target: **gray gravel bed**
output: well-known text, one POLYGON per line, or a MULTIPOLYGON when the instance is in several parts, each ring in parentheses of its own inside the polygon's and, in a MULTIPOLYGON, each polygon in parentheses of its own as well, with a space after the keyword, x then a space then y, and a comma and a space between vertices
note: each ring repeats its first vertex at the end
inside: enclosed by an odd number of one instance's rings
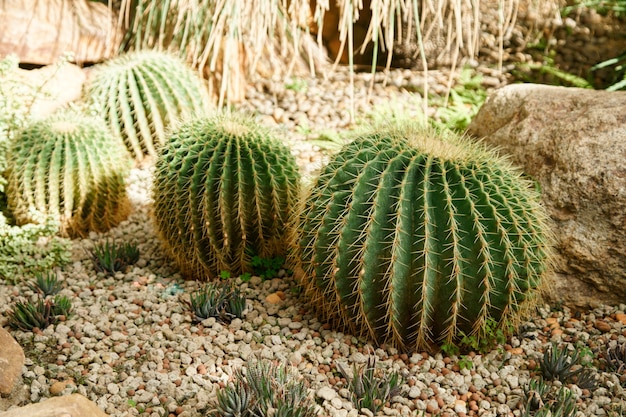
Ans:
MULTIPOLYGON (((129 191, 136 210, 127 221, 105 234, 95 234, 73 241, 73 262, 59 272, 65 284, 62 294, 72 297, 75 315, 36 334, 17 331, 11 332, 25 349, 27 359, 23 377, 33 403, 54 395, 77 392, 94 401, 110 416, 204 416, 216 395, 216 391, 228 383, 234 370, 250 358, 262 358, 293 366, 304 379, 324 416, 372 416, 371 411, 355 409, 345 382, 336 370, 339 362, 347 369, 366 363, 372 355, 384 372, 397 371, 403 376, 402 391, 385 405, 381 415, 398 416, 443 415, 520 416, 520 401, 543 352, 553 341, 570 344, 574 349, 588 348, 597 354, 610 345, 626 342, 625 305, 603 306, 576 316, 567 309, 544 306, 529 320, 520 325, 520 330, 507 344, 484 355, 473 355, 463 358, 418 352, 407 354, 388 348, 374 346, 364 340, 332 330, 319 320, 305 304, 296 282, 289 276, 264 281, 255 276, 248 282, 236 281, 248 301, 245 317, 226 324, 210 319, 195 324, 185 302, 200 283, 183 280, 171 262, 164 256, 149 218, 151 167, 134 168, 129 179, 129 191), (89 253, 94 245, 107 239, 136 242, 141 252, 140 261, 126 272, 110 276, 95 271, 89 253), (472 359, 472 369, 461 369, 461 359, 472 359)), ((259 82, 249 91, 249 101, 240 107, 256 112, 265 122, 275 124, 285 131, 303 170, 312 174, 324 158, 307 140, 323 129, 344 129, 351 124, 345 72, 323 80, 308 80, 298 88, 283 81, 259 82)), ((366 113, 374 106, 394 102, 415 113, 422 105, 412 86, 422 83, 418 76, 400 70, 392 74, 386 87, 379 80, 374 86, 371 103, 366 100, 370 74, 358 74, 354 93, 356 114, 366 113)), ((569 386, 577 401, 581 416, 615 416, 619 407, 626 409, 625 379, 610 371, 597 369, 596 389, 581 389, 573 384, 569 386)), ((0 285, 0 315, 17 295, 35 296, 25 285, 0 285)), ((433 85, 442 85, 447 75, 432 73, 433 85)), ((493 84, 504 82, 494 75, 493 84)))

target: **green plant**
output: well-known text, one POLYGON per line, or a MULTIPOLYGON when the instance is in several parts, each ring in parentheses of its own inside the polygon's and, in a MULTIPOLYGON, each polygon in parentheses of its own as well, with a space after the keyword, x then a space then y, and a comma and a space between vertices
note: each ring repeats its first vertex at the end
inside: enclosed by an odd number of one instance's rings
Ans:
POLYGON ((254 399, 250 390, 243 380, 239 379, 223 389, 218 391, 216 408, 210 416, 221 417, 237 417, 252 416, 252 408, 254 399))
POLYGON ((35 281, 27 284, 30 289, 41 294, 45 297, 45 296, 54 295, 58 293, 63 287, 62 283, 58 279, 57 274, 51 271, 44 272, 35 272, 35 281))
POLYGON ((253 274, 263 279, 264 280, 273 278, 278 276, 278 272, 283 266, 285 262, 285 257, 279 256, 269 258, 265 258, 257 255, 251 256, 250 264, 253 274))
POLYGON ((107 239, 104 243, 98 243, 94 245, 91 255, 95 268, 97 272, 104 272, 111 275, 119 271, 124 271, 130 266, 134 264, 139 260, 140 254, 139 250, 136 244, 128 242, 119 243, 111 242, 107 239))
POLYGON ((38 328, 42 330, 52 324, 57 324, 60 315, 67 317, 71 314, 71 302, 66 296, 58 296, 53 299, 46 299, 38 298, 35 302, 27 301, 17 301, 7 314, 9 328, 10 327, 17 330, 28 331, 38 328))
POLYGON ((299 194, 299 177, 296 161, 289 150, 251 118, 234 114, 220 114, 213 117, 194 120, 181 126, 172 135, 157 161, 153 188, 154 210, 153 219, 159 236, 184 275, 196 278, 213 278, 224 269, 238 276, 250 268, 250 252, 267 259, 275 258, 285 253, 287 248, 286 236, 291 227, 291 219, 299 194))
POLYGON ((45 215, 54 215, 60 222, 60 233, 67 236, 83 236, 90 230, 105 231, 117 224, 128 215, 130 208, 125 186, 125 178, 130 168, 130 160, 122 143, 111 135, 100 120, 83 115, 75 111, 60 111, 47 118, 33 121, 23 129, 12 143, 9 153, 7 195, 9 208, 19 225, 37 220, 32 215, 32 207, 45 215))
POLYGON ((540 367, 543 377, 548 380, 553 380, 557 379, 562 382, 567 382, 571 380, 571 378, 579 374, 583 368, 581 367, 574 369, 578 364, 579 353, 575 350, 570 354, 567 346, 559 347, 554 343, 546 349, 540 362, 540 367))
POLYGON ((595 65, 591 68, 592 72, 606 68, 613 67, 614 75, 613 74, 612 84, 606 88, 607 91, 611 91, 626 90, 626 51, 616 57, 609 59, 595 65))
POLYGON ((208 318, 213 317, 224 321, 228 321, 234 317, 242 318, 246 305, 246 299, 240 292, 238 288, 234 287, 228 282, 222 282, 220 283, 207 283, 200 289, 190 294, 190 298, 188 304, 194 315, 194 320, 200 322, 208 318))
POLYGON ((67 318, 71 316, 72 312, 72 303, 70 298, 66 296, 58 295, 54 297, 52 307, 52 312, 54 316, 63 316, 67 318))
POLYGON ((485 320, 482 331, 482 334, 479 336, 475 334, 467 334, 463 331, 459 331, 461 338, 458 346, 463 350, 470 350, 481 354, 485 354, 492 350, 495 346, 505 344, 508 335, 513 331, 511 323, 500 324, 491 317, 490 317, 485 320))
POLYGON ((526 82, 536 82, 537 78, 547 77, 549 81, 543 81, 544 84, 547 83, 551 85, 559 85, 570 87, 585 88, 589 89, 593 88, 592 84, 584 78, 578 76, 559 69, 554 63, 554 58, 548 54, 544 56, 544 62, 540 63, 521 63, 511 72, 520 80, 526 82))
POLYGON ((357 409, 368 408, 375 416, 380 411, 386 402, 394 396, 400 393, 402 382, 400 374, 395 371, 387 374, 376 368, 376 360, 374 356, 370 356, 367 363, 360 367, 353 365, 352 375, 337 361, 337 369, 348 382, 348 387, 352 394, 352 402, 357 409))
POLYGON ((460 348, 455 344, 450 341, 445 341, 441 344, 440 349, 443 353, 445 355, 449 357, 458 355, 460 352, 460 348))
POLYGON ((579 353, 579 364, 583 366, 589 366, 593 365, 593 362, 597 359, 594 350, 590 348, 587 344, 581 341, 578 341, 575 346, 575 350, 579 353))
POLYGON ((328 320, 348 330, 375 340, 413 349, 432 349, 434 344, 459 341, 461 335, 483 338, 515 321, 524 307, 532 305, 542 286, 542 278, 549 265, 549 233, 545 221, 546 216, 530 183, 505 161, 477 143, 448 131, 405 121, 388 125, 378 125, 363 133, 337 153, 323 169, 302 205, 290 265, 301 282, 311 303, 328 320), (486 327, 489 320, 496 324, 495 328, 486 327))
POLYGON ((584 367, 578 374, 574 376, 571 382, 575 384, 581 389, 594 390, 597 385, 597 376, 595 370, 592 368, 588 368, 584 367))
POLYGON ((157 157, 158 149, 166 142, 166 129, 180 118, 186 118, 208 111, 209 103, 208 94, 202 80, 179 59, 169 54, 153 51, 144 51, 122 55, 95 67, 94 73, 86 87, 86 94, 93 108, 104 117, 111 131, 122 138, 126 146, 136 160, 141 160, 148 156, 157 157))
POLYGON ((582 1, 577 1, 563 8, 562 15, 567 16, 572 12, 579 8, 589 8, 594 9, 603 15, 610 13, 614 14, 618 17, 626 16, 626 1, 622 0, 586 0, 582 1))
POLYGON ((626 342, 617 343, 613 342, 614 343, 609 344, 601 354, 601 356, 605 361, 611 371, 621 374, 626 371, 626 342))
POLYGON ((292 90, 296 92, 305 92, 308 86, 308 84, 306 80, 300 79, 295 79, 295 78, 290 80, 285 83, 285 89, 290 90, 292 90))
POLYGON ((465 355, 464 355, 460 357, 458 361, 458 365, 460 369, 471 370, 473 367, 473 362, 471 358, 465 355))
POLYGON ((316 407, 308 395, 307 388, 294 372, 283 366, 274 364, 268 361, 253 360, 247 362, 245 372, 240 368, 235 371, 234 380, 218 393, 217 400, 209 415, 213 417, 258 417, 271 415, 277 417, 312 417, 318 415, 316 407))
POLYGON ((21 301, 17 301, 8 313, 8 319, 7 324, 15 330, 30 331, 36 328, 43 329, 56 322, 52 309, 53 302, 50 300, 44 300, 39 298, 36 302, 21 301))
POLYGON ((541 378, 533 378, 524 390, 523 407, 523 417, 575 417, 577 413, 576 399, 568 388, 562 386, 556 391, 541 378))
POLYGON ((67 239, 56 236, 60 223, 54 216, 44 216, 36 211, 32 211, 31 217, 37 222, 20 226, 14 226, 7 224, 7 219, 0 212, 0 277, 10 282, 18 282, 23 276, 45 273, 53 268, 63 266, 71 260, 71 241, 67 239))
POLYGON ((436 115, 439 125, 459 133, 464 132, 484 102, 487 98, 487 91, 482 85, 482 75, 476 74, 475 70, 469 67, 466 67, 461 70, 459 78, 455 87, 449 90, 449 96, 435 104, 440 104, 437 108, 436 115))

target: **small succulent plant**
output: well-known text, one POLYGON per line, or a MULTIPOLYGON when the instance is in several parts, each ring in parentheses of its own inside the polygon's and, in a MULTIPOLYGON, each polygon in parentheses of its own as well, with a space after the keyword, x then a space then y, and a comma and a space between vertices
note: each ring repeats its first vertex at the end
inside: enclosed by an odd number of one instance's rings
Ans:
POLYGON ((188 304, 194 315, 194 320, 200 322, 208 318, 213 317, 223 321, 229 321, 233 318, 242 318, 246 305, 246 298, 241 294, 239 289, 228 282, 220 282, 216 283, 210 282, 205 284, 202 288, 190 294, 190 298, 188 304))
POLYGON ((603 359, 605 360, 610 370, 619 374, 626 372, 626 342, 616 343, 608 345, 605 350, 602 354, 603 359))
POLYGON ((554 387, 548 384, 541 378, 533 378, 524 390, 523 405, 523 417, 575 417, 577 414, 576 399, 568 388, 562 386, 557 390, 553 389, 554 387))
POLYGON ((317 408, 310 398, 306 387, 296 374, 285 367, 261 360, 251 360, 247 362, 245 372, 240 368, 235 371, 234 380, 218 393, 217 401, 209 415, 213 417, 251 417, 271 415, 277 417, 313 417, 318 415, 317 408))
POLYGON ((8 313, 8 326, 14 329, 25 331, 31 331, 36 328, 43 330, 52 324, 56 324, 61 316, 69 317, 71 313, 72 308, 70 299, 64 296, 58 296, 53 299, 48 299, 39 298, 35 301, 17 301, 8 313))
POLYGON ((337 368, 342 375, 348 382, 348 387, 352 394, 352 402, 357 409, 367 408, 376 416, 381 411, 386 402, 396 395, 400 393, 402 382, 402 378, 400 374, 394 371, 386 374, 381 370, 376 368, 376 360, 374 356, 370 356, 367 363, 360 367, 353 365, 352 376, 338 361, 337 368))
POLYGON ((23 129, 12 143, 9 153, 7 194, 8 206, 18 224, 35 222, 34 211, 43 215, 51 215, 60 221, 60 233, 65 236, 84 236, 90 231, 105 231, 116 225, 130 213, 130 205, 125 188, 125 179, 130 169, 130 158, 120 139, 113 136, 100 119, 87 116, 72 110, 66 110, 54 114, 46 119, 35 120, 23 129))
POLYGON ((578 351, 573 351, 571 355, 567 346, 559 347, 554 343, 546 349, 540 362, 541 373, 546 380, 558 380, 562 382, 567 382, 577 375, 582 372, 583 368, 578 366, 578 351))
POLYGON ((171 55, 156 51, 142 51, 122 55, 94 68, 94 73, 87 85, 86 93, 93 107, 104 117, 113 133, 121 137, 134 158, 140 161, 148 156, 157 157, 158 149, 166 142, 166 130, 179 119, 205 113, 208 109, 210 102, 203 80, 181 60, 171 55))
POLYGON ((194 279, 214 279, 224 270, 238 276, 250 268, 250 254, 254 253, 261 258, 269 259, 284 255, 288 248, 287 236, 291 227, 292 216, 299 194, 299 176, 295 159, 288 148, 250 117, 236 114, 220 114, 213 117, 194 120, 180 126, 172 135, 157 160, 153 192, 154 207, 153 218, 160 239, 185 276, 194 279))
POLYGON ((136 244, 128 242, 118 243, 107 240, 103 243, 96 244, 93 249, 91 255, 96 271, 100 272, 104 272, 108 274, 114 274, 119 271, 125 271, 126 268, 134 264, 139 260, 140 254, 139 250, 136 244))
POLYGON ((70 298, 66 296, 62 295, 58 295, 54 297, 52 307, 52 312, 54 316, 58 317, 62 316, 66 318, 70 317, 72 313, 72 303, 70 298))
POLYGON ((44 297, 57 294, 63 287, 62 281, 59 281, 57 274, 51 271, 47 271, 45 272, 36 272, 34 281, 27 284, 29 288, 38 293, 42 294, 44 297))

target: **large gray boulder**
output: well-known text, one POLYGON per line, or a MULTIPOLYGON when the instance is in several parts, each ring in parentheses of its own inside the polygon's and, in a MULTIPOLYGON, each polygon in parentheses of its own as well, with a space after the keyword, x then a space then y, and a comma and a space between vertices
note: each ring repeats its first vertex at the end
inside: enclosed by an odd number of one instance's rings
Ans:
POLYGON ((494 92, 480 110, 468 129, 468 133, 497 147, 528 175, 540 184, 543 201, 553 222, 556 240, 555 279, 553 291, 549 297, 554 302, 560 301, 573 308, 586 308, 601 304, 613 304, 626 303, 626 92, 612 92, 529 84, 518 84, 505 87, 494 92))

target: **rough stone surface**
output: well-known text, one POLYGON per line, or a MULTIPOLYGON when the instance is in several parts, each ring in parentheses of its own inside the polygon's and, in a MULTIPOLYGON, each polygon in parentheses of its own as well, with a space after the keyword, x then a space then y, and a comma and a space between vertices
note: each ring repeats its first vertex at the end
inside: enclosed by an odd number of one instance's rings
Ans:
POLYGON ((12 0, 3 2, 0 8, 0 57, 13 53, 18 55, 22 63, 46 65, 56 62, 62 54, 72 53, 76 62, 97 62, 113 55, 117 50, 123 34, 115 29, 116 19, 105 4, 84 0, 12 0))
POLYGON ((68 63, 47 66, 39 69, 29 70, 17 69, 17 78, 25 84, 33 87, 36 91, 40 91, 32 105, 30 114, 35 117, 45 117, 52 114, 59 108, 65 106, 69 103, 81 97, 82 87, 86 79, 84 71, 78 66, 68 63))
POLYGON ((96 404, 79 394, 72 394, 65 396, 52 398, 41 402, 18 408, 14 408, 6 412, 0 413, 0 417, 107 417, 107 414, 100 409, 96 404))
POLYGON ((22 368, 25 362, 25 356, 21 347, 6 330, 0 327, 0 395, 5 396, 9 396, 12 392, 22 373, 22 368))
POLYGON ((481 109, 467 130, 471 135, 485 138, 486 143, 497 146, 531 177, 540 183, 543 201, 555 225, 556 242, 555 289, 551 297, 577 309, 601 303, 619 303, 626 299, 626 114, 626 92, 611 92, 528 84, 509 85, 494 92, 481 109))

